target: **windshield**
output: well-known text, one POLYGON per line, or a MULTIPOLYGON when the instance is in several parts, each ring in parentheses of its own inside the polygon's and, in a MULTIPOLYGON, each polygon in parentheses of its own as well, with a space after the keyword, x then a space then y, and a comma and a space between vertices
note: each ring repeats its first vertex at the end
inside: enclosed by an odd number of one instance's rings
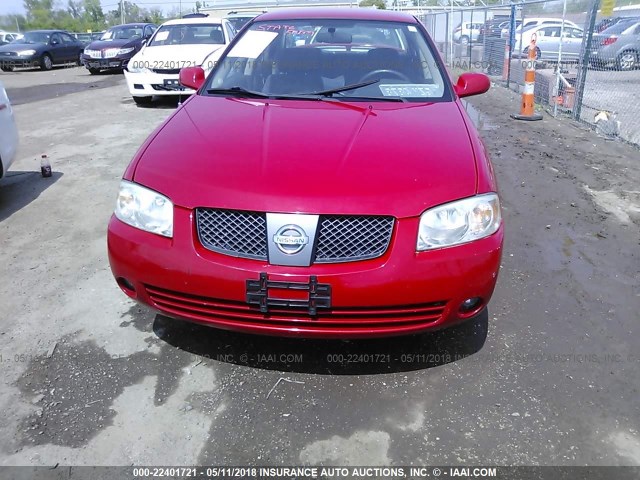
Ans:
POLYGON ((12 41, 11 43, 23 43, 28 44, 43 43, 47 44, 49 42, 50 34, 43 32, 26 32, 23 37, 12 41))
POLYGON ((138 38, 142 38, 143 34, 143 28, 140 26, 120 26, 111 28, 104 33, 100 40, 119 40, 124 39, 126 40, 138 38))
POLYGON ((209 89, 225 91, 241 89, 266 95, 311 94, 333 90, 332 98, 395 100, 402 99, 419 101, 442 98, 446 89, 443 76, 423 34, 416 25, 395 22, 309 19, 303 21, 289 20, 285 22, 256 22, 243 32, 237 43, 220 61, 209 81, 209 89))
POLYGON ((224 44, 224 36, 221 24, 176 24, 172 25, 165 25, 160 27, 154 36, 149 46, 179 45, 196 44, 224 44))

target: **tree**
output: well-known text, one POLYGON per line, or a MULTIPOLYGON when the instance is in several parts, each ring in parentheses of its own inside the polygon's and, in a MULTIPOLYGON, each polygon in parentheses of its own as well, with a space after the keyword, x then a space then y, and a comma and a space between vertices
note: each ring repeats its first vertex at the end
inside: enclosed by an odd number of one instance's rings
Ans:
POLYGON ((159 7, 155 7, 150 9, 149 8, 148 15, 151 23, 160 24, 164 22, 165 20, 164 15, 162 9, 158 8, 159 7))
POLYGON ((84 8, 82 2, 78 1, 68 0, 67 11, 71 17, 75 19, 79 19, 83 16, 84 12, 84 8))
POLYGON ((84 0, 84 18, 86 22, 92 25, 91 30, 95 29, 98 31, 103 29, 105 24, 105 15, 103 11, 99 0, 84 0))
POLYGON ((374 6, 378 9, 386 9, 386 5, 384 1, 385 0, 362 0, 359 4, 360 7, 369 7, 374 6))

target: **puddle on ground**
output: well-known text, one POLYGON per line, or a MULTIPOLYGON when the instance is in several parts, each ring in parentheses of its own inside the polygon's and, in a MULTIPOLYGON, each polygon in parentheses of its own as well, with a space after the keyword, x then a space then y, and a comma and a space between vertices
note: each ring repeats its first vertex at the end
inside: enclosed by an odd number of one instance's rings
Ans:
POLYGON ((498 128, 497 125, 491 123, 486 115, 481 113, 472 105, 468 101, 462 100, 462 103, 469 117, 472 121, 478 130, 482 130, 486 131, 490 130, 494 130, 498 128))

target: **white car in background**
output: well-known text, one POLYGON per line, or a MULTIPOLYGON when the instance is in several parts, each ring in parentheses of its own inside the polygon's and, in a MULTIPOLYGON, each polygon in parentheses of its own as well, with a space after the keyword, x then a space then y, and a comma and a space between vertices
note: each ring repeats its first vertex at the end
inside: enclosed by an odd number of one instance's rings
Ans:
POLYGON ((23 37, 23 35, 18 33, 2 31, 0 31, 0 45, 6 44, 23 37))
MULTIPOLYGON (((535 18, 526 18, 524 21, 518 20, 516 24, 515 34, 516 36, 520 34, 524 31, 529 29, 535 26, 547 25, 552 24, 562 24, 563 22, 562 18, 535 18)), ((506 27, 501 30, 501 38, 508 38, 509 34, 509 24, 507 23, 506 27)), ((565 19, 564 24, 572 27, 579 28, 576 24, 565 19)))
POLYGON ((477 42, 479 37, 480 31, 484 24, 482 23, 463 22, 457 26, 453 33, 453 38, 454 42, 459 43, 466 45, 470 42, 477 42))
POLYGON ((225 47, 229 44, 235 33, 231 23, 225 19, 201 17, 171 20, 161 25, 138 53, 130 60, 124 73, 130 93, 137 105, 149 104, 154 96, 179 95, 191 95, 195 90, 183 88, 179 82, 179 72, 181 68, 201 66, 207 75, 215 65, 225 47))
POLYGON ((11 105, 3 84, 0 81, 0 178, 6 175, 7 170, 14 160, 18 144, 18 133, 11 105))

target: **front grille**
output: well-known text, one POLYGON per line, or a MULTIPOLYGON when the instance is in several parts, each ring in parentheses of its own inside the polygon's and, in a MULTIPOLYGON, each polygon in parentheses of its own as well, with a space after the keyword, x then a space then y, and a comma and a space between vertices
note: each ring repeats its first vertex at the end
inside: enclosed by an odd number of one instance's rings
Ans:
POLYGON ((154 72, 160 74, 179 74, 180 72, 180 68, 176 68, 178 69, 150 69, 154 72))
MULTIPOLYGON (((392 236, 394 221, 393 217, 381 216, 367 216, 338 215, 320 217, 317 234, 317 241, 313 263, 335 263, 377 258, 386 252, 392 236)), ((196 212, 197 230, 201 244, 206 248, 216 252, 239 257, 266 260, 268 251, 267 240, 266 214, 252 212, 198 208, 196 212)))
POLYGON ((320 218, 319 235, 315 259, 316 263, 332 263, 376 258, 384 254, 388 248, 393 228, 393 218, 380 216, 329 216, 320 218))
POLYGON ((316 316, 310 316, 306 308, 272 308, 265 314, 255 307, 243 302, 200 296, 157 287, 145 284, 145 289, 152 305, 170 316, 187 319, 198 322, 209 322, 233 328, 252 326, 282 331, 294 327, 299 332, 320 332, 338 329, 342 332, 377 332, 382 333, 386 330, 390 331, 401 327, 415 329, 426 328, 441 320, 446 309, 447 301, 408 305, 353 307, 335 307, 325 310, 318 310, 316 316))
POLYGON ((206 248, 216 252, 239 257, 266 260, 267 254, 266 215, 261 213, 227 210, 219 210, 199 208, 196 212, 198 234, 201 244, 206 248))

